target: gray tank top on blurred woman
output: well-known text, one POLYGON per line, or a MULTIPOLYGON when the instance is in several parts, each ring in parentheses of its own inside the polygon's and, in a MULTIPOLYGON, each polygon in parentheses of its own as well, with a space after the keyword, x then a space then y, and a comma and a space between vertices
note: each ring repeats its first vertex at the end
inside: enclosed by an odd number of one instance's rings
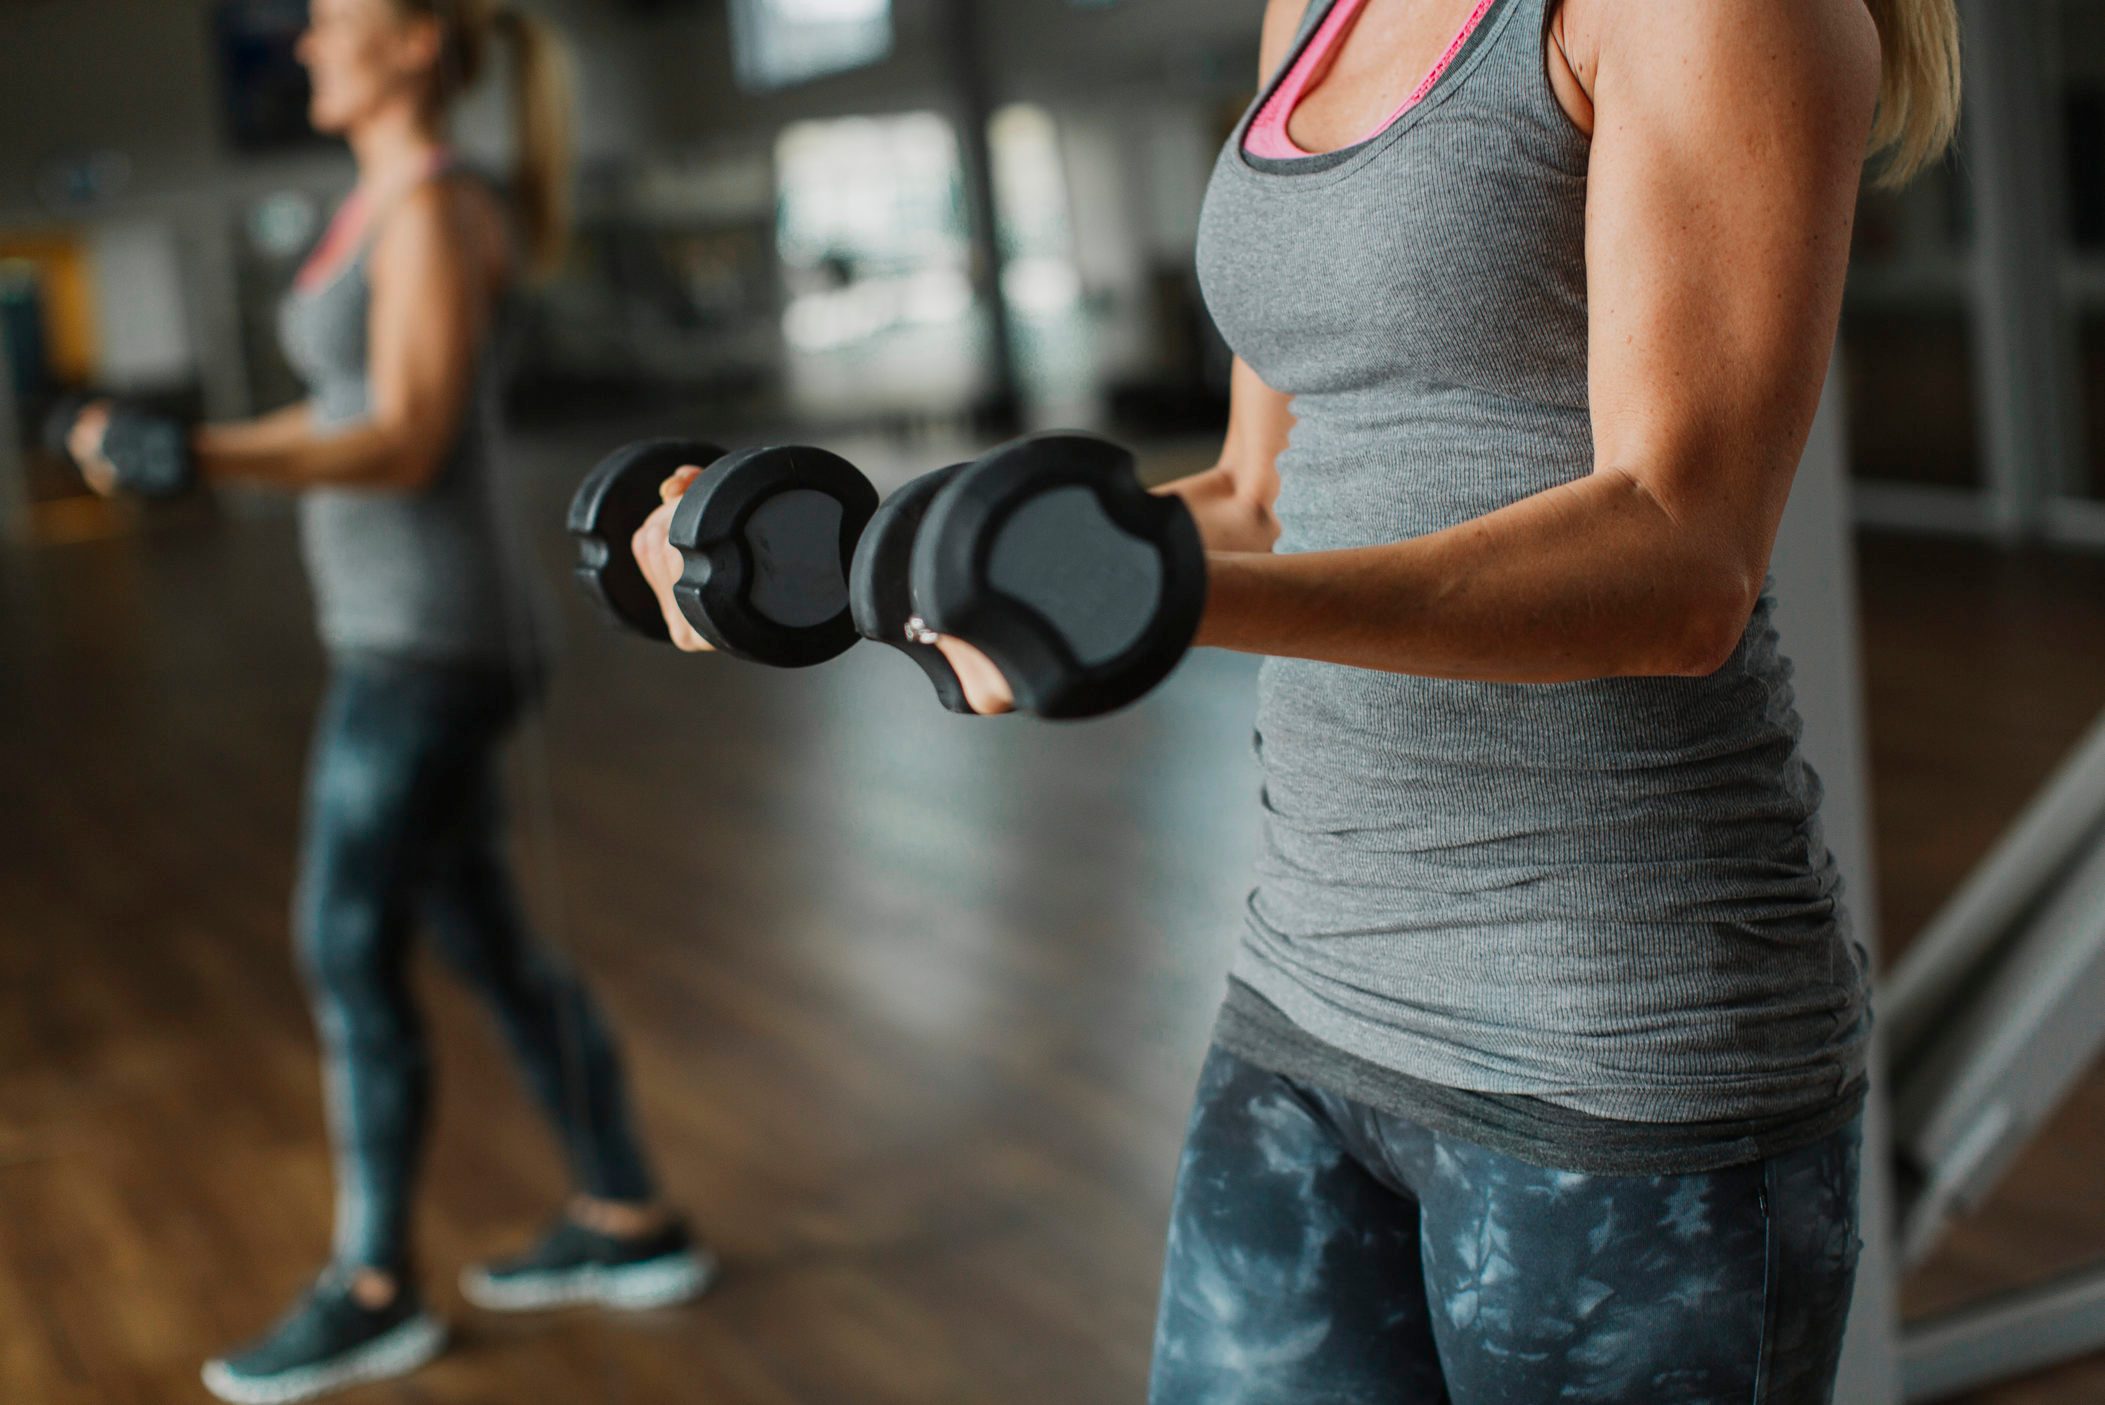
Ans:
MULTIPOLYGON (((1714 676, 1524 685, 1443 681, 1282 658, 1263 665, 1257 738, 1264 773, 1264 847, 1221 1031, 1239 1051, 1346 1084, 1348 1094, 1507 1133, 1505 1145, 1580 1169, 1674 1169, 1813 1137, 1846 1120, 1860 1091, 1867 1029, 1865 957, 1849 932, 1818 816, 1820 785, 1799 754, 1799 722, 1766 591, 1734 655, 1714 676), (1685 1154, 1588 1157, 1596 1119, 1679 1125, 1685 1154), (1718 1131, 1701 1147, 1683 1136, 1692 1123, 1718 1131)), ((1543 63, 1547 0, 1495 0, 1467 46, 1423 102, 1373 139, 1335 153, 1279 162, 1244 153, 1244 120, 1217 163, 1199 231, 1198 265, 1208 305, 1230 344, 1272 388, 1292 395, 1297 424, 1279 464, 1282 553, 1359 548, 1438 532, 1591 472, 1584 223, 1590 145, 1558 105, 1543 63)), ((1295 53, 1330 6, 1315 0, 1295 53)))
MULTIPOLYGON (((419 490, 329 486, 304 492, 300 504, 301 536, 323 643, 331 653, 379 653, 445 662, 528 666, 538 655, 532 593, 524 587, 510 505, 502 499, 492 456, 497 427, 503 313, 487 338, 458 440, 437 477, 419 490)), ((317 427, 324 433, 358 424, 371 414, 368 332, 372 298, 367 268, 384 212, 364 235, 354 255, 325 282, 289 293, 281 307, 280 332, 288 360, 307 385, 317 427)))

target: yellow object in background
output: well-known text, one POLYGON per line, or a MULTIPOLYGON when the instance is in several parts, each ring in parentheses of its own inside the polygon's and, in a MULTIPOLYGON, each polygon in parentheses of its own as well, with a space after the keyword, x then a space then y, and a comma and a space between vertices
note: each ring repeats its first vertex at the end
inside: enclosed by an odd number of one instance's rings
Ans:
POLYGON ((62 385, 76 386, 90 382, 100 361, 95 312, 92 254, 86 240, 68 233, 32 234, 0 234, 0 262, 21 261, 35 267, 41 297, 47 368, 52 379, 62 385))

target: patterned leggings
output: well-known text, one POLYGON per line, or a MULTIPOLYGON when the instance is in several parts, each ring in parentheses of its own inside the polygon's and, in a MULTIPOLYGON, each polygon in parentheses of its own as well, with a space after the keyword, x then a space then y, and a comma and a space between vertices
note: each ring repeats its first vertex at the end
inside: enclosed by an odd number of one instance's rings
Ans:
POLYGON ((440 956, 479 993, 503 1030, 529 1087, 556 1128, 578 1189, 610 1200, 650 1199, 652 1184, 631 1119, 621 1065, 600 1013, 568 963, 527 928, 504 854, 498 751, 522 704, 514 685, 503 676, 388 659, 338 663, 317 730, 307 800, 296 922, 299 961, 310 989, 320 1036, 337 1179, 336 1255, 339 1262, 404 1271, 409 1265, 411 1199, 428 1125, 431 1071, 425 1029, 408 977, 414 939, 422 926, 440 956))
POLYGON ((1856 1265, 1859 1124, 1763 1162, 1682 1176, 1603 1176, 1546 1170, 1265 1071, 1217 1047, 1205 1064, 1178 1177, 1154 1352, 1150 1405, 1436 1405, 1825 1405, 1831 1398, 1856 1265))

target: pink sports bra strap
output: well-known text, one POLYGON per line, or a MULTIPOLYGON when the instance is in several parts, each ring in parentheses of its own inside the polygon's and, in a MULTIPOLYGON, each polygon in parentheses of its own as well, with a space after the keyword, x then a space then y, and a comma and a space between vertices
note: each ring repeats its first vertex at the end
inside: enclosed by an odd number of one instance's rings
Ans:
POLYGON ((383 201, 375 201, 370 190, 362 185, 343 200, 324 235, 296 276, 295 286, 305 291, 328 281, 358 256, 388 215, 407 196, 427 182, 449 173, 459 162, 451 148, 439 148, 414 175, 389 192, 383 201))

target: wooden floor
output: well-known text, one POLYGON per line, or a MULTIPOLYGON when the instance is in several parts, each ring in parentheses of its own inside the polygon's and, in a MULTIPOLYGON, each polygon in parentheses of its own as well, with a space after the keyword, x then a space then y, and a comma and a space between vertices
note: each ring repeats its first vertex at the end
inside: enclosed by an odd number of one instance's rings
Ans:
MULTIPOLYGON (((664 1177, 729 1261, 724 1285, 697 1307, 613 1321, 585 1313, 506 1321, 466 1311, 449 1285, 458 1264, 517 1241, 563 1193, 555 1161, 475 1007, 429 976, 442 1086, 422 1246, 462 1348, 411 1382, 346 1398, 417 1405, 475 1401, 1067 1405, 1140 1399, 1168 1186, 1188 1094, 1231 949, 1255 840, 1249 662, 1201 656, 1150 702, 1110 722, 1072 727, 949 719, 905 660, 873 649, 798 675, 679 657, 607 633, 562 589, 567 655, 555 703, 522 749, 515 790, 519 851, 542 922, 589 968, 623 1033, 664 1177)), ((328 1182, 312 1043, 284 936, 300 765, 321 676, 290 531, 282 515, 238 515, 0 554, 0 1403, 121 1405, 191 1400, 200 1356, 259 1328, 299 1289, 325 1252, 328 1182)), ((2105 561, 2005 562, 1973 548, 1873 541, 1865 556, 1883 906, 1896 937, 1919 925, 2105 700, 2105 561)), ((2105 1250, 2105 1084, 2095 1082, 1984 1215, 1910 1289, 1923 1308, 2105 1250)), ((536 548, 561 586, 560 496, 588 458, 583 444, 534 440, 536 548)), ((1980 1397, 2004 1405, 2105 1399, 2103 1360, 1980 1397)))

